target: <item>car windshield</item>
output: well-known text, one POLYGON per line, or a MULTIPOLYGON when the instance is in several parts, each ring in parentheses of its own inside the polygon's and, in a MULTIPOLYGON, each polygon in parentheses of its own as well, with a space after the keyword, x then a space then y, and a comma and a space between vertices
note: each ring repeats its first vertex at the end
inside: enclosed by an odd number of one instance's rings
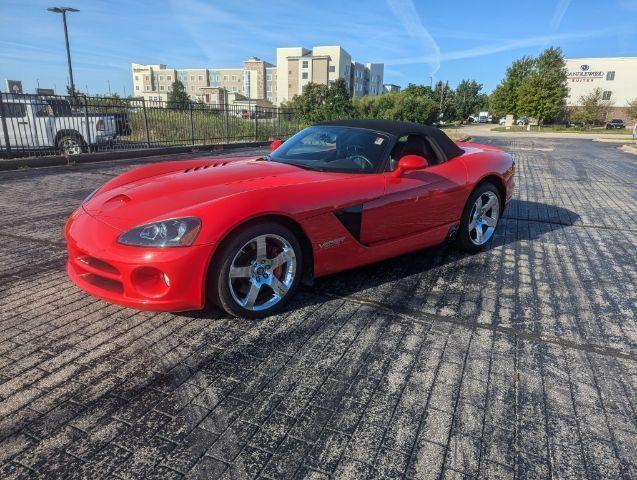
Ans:
POLYGON ((372 173, 378 171, 385 157, 384 153, 389 142, 389 137, 384 134, 365 129, 339 126, 311 126, 299 132, 284 143, 270 155, 270 160, 277 162, 295 165, 306 169, 330 172, 361 173, 372 173))

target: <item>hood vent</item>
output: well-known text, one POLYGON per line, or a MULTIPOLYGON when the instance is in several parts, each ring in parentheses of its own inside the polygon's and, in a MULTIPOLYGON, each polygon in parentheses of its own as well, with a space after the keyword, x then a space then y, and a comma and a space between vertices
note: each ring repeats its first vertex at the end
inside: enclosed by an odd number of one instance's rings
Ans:
POLYGON ((184 170, 184 173, 192 172, 202 170, 204 170, 213 167, 211 168, 221 167, 226 165, 230 162, 219 162, 221 163, 209 164, 194 167, 188 168, 184 170))

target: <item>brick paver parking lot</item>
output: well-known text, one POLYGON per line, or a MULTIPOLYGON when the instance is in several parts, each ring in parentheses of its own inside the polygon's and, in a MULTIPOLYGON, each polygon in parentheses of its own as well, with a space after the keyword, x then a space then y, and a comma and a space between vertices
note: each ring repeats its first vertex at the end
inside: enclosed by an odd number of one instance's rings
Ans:
POLYGON ((517 193, 487 250, 470 256, 444 245, 323 279, 298 293, 289 311, 262 321, 231 320, 215 309, 179 315, 135 311, 105 303, 81 292, 66 279, 62 227, 69 214, 89 191, 141 160, 0 173, 0 478, 416 478, 637 478, 637 159, 611 145, 579 140, 500 137, 488 140, 516 154, 517 193))

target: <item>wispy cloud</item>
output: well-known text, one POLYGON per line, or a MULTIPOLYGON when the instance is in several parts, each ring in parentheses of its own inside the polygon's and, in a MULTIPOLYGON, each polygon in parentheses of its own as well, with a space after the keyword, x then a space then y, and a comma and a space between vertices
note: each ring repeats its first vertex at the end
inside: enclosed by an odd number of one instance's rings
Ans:
MULTIPOLYGON (((436 42, 422 22, 418 13, 412 0, 386 0, 394 14, 409 35, 421 41, 425 51, 429 53, 421 58, 426 59, 420 62, 408 62, 411 63, 424 63, 429 64, 431 69, 430 74, 435 75, 440 67, 440 48, 436 42)), ((394 63, 395 66, 400 63, 394 63)))
POLYGON ((574 40, 608 36, 618 33, 616 29, 604 29, 600 30, 581 33, 573 33, 553 34, 514 40, 505 41, 494 44, 467 49, 445 52, 435 55, 419 56, 395 59, 389 59, 382 61, 387 65, 403 65, 425 63, 429 63, 433 61, 451 61, 484 56, 524 48, 538 46, 553 42, 574 40))
POLYGON ((571 0, 559 0, 556 5, 550 24, 551 30, 556 31, 558 30, 569 6, 570 6, 571 0))

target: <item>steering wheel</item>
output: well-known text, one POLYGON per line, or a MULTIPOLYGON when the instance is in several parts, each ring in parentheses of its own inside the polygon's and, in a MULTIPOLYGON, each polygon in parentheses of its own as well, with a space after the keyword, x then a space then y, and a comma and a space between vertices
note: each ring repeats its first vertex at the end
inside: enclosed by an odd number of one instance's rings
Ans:
POLYGON ((347 158, 356 164, 362 169, 360 170, 365 170, 367 165, 371 171, 375 168, 375 167, 372 161, 370 160, 366 157, 362 155, 354 155, 347 158))

